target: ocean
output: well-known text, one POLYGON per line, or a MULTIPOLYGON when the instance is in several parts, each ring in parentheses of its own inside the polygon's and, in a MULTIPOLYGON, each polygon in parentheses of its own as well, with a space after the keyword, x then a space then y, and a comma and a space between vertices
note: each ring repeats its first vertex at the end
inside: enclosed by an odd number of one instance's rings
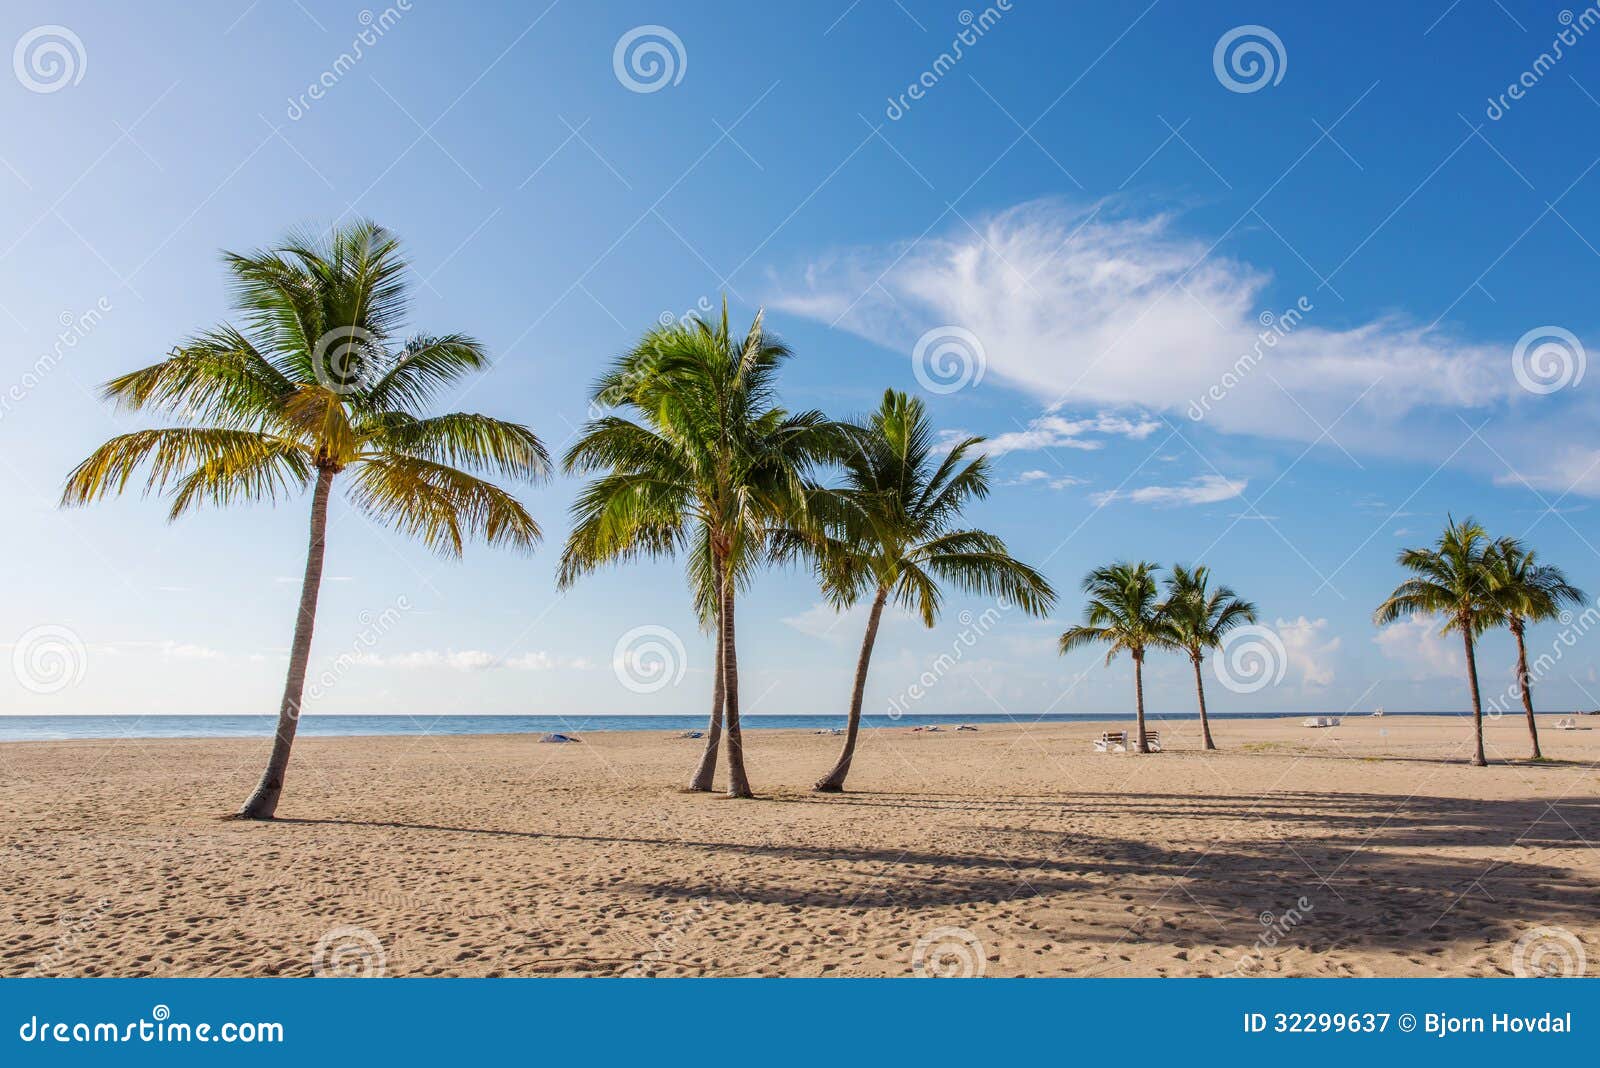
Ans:
MULTIPOLYGON (((473 735, 557 732, 575 734, 609 731, 676 731, 705 729, 706 715, 601 715, 579 716, 526 715, 307 715, 301 721, 298 734, 307 736, 420 735, 473 735)), ((277 717, 269 715, 0 715, 0 742, 110 738, 233 738, 270 736, 277 717)), ((1010 715, 989 713, 964 716, 864 714, 863 727, 871 728, 969 724, 1046 723, 1132 720, 1133 716, 1064 714, 1010 715)), ((845 726, 845 715, 755 715, 741 718, 745 730, 780 729, 825 730, 845 726)), ((1212 720, 1298 718, 1306 713, 1212 713, 1212 720)), ((1164 721, 1197 719, 1196 712, 1147 715, 1147 722, 1154 726, 1164 721)), ((1465 712, 1423 712, 1404 715, 1459 716, 1465 712)))

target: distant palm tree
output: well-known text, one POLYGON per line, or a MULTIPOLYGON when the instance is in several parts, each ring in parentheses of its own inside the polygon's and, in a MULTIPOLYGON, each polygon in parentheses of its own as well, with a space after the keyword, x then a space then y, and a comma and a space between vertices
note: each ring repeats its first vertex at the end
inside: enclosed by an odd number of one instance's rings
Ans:
POLYGON ((448 555, 460 555, 466 536, 529 550, 539 541, 540 528, 513 496, 468 472, 470 468, 532 481, 548 473, 548 455, 528 428, 482 415, 461 413, 425 417, 414 414, 462 376, 489 365, 481 344, 461 334, 398 340, 407 304, 406 265, 395 236, 373 223, 362 222, 321 235, 293 235, 278 249, 225 256, 244 326, 224 325, 190 339, 161 362, 107 382, 103 393, 125 410, 149 410, 184 424, 115 436, 81 463, 67 478, 62 505, 84 504, 125 490, 141 466, 149 465, 145 491, 172 491, 172 519, 199 505, 277 499, 313 486, 310 540, 288 670, 271 756, 258 786, 237 814, 240 818, 271 819, 279 802, 300 712, 324 559, 329 499, 335 477, 346 472, 355 509, 448 555))
POLYGON ((1487 554, 1491 589, 1501 613, 1501 619, 1515 637, 1517 648, 1516 685, 1525 710, 1534 760, 1542 759, 1531 696, 1531 685, 1524 639, 1526 624, 1559 618, 1563 606, 1581 604, 1585 598, 1584 592, 1570 584, 1560 568, 1539 563, 1534 550, 1526 548, 1518 539, 1507 537, 1497 540, 1487 554))
MULTIPOLYGON (((794 525, 805 506, 811 468, 838 451, 838 430, 818 411, 791 414, 775 404, 776 375, 791 350, 764 331, 760 312, 743 338, 731 332, 725 300, 719 321, 697 317, 653 329, 600 379, 592 391, 596 403, 627 410, 632 417, 605 415, 591 421, 564 459, 568 472, 598 474, 573 504, 573 527, 562 557, 557 583, 564 588, 603 564, 686 553, 690 584, 702 619, 715 618, 721 698, 714 697, 713 726, 724 720, 731 797, 753 797, 745 768, 740 723, 735 617, 736 596, 768 554, 768 538, 776 528, 794 525)), ((709 788, 718 739, 714 731, 691 788, 709 788)))
POLYGON ((1446 618, 1442 633, 1458 632, 1462 635, 1473 711, 1476 747, 1472 765, 1487 766, 1483 740, 1482 706, 1475 657, 1475 639, 1501 620, 1501 609, 1496 603, 1487 559, 1488 539, 1483 527, 1470 518, 1459 523, 1452 518, 1432 549, 1404 549, 1398 554, 1397 563, 1416 574, 1399 585, 1375 612, 1374 620, 1379 627, 1416 614, 1437 615, 1446 618))
POLYGON ((811 532, 792 532, 788 543, 814 555, 825 591, 836 608, 847 607, 867 595, 872 599, 857 664, 844 746, 834 768, 814 785, 819 792, 842 791, 857 746, 867 674, 883 610, 891 596, 899 606, 915 611, 925 626, 933 627, 941 610, 941 581, 968 593, 998 598, 1034 615, 1043 615, 1054 604, 1055 593, 1039 572, 1012 557, 1001 538, 981 530, 957 528, 965 505, 988 494, 989 461, 985 456, 967 457, 983 438, 964 438, 941 457, 924 403, 890 389, 863 426, 851 427, 849 448, 841 458, 844 485, 813 500, 811 532))
POLYGON ((1238 625, 1256 622, 1256 608, 1253 603, 1240 599, 1229 587, 1221 586, 1212 591, 1208 586, 1211 572, 1204 566, 1189 568, 1179 565, 1165 581, 1168 597, 1159 610, 1165 620, 1170 644, 1187 652, 1192 662, 1196 682, 1204 750, 1216 749, 1209 727, 1201 667, 1203 656, 1207 650, 1220 648, 1225 635, 1238 625))
POLYGON ((1120 651, 1128 651, 1133 659, 1137 717, 1137 748, 1140 753, 1149 753, 1145 721, 1142 667, 1147 649, 1167 645, 1169 640, 1158 597, 1156 576, 1160 567, 1150 562, 1128 563, 1123 562, 1095 569, 1083 580, 1082 587, 1090 599, 1084 609, 1084 623, 1069 629, 1060 636, 1058 647, 1061 655, 1095 642, 1107 645, 1106 664, 1110 663, 1120 651))

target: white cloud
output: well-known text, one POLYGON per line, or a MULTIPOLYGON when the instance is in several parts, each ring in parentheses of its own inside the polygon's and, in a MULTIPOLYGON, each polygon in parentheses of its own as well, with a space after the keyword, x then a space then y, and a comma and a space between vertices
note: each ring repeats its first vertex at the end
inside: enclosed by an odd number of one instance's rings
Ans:
MULTIPOLYGON (((781 622, 810 637, 838 642, 860 642, 865 629, 871 604, 862 601, 841 612, 826 603, 816 602, 799 614, 783 618, 781 622)), ((913 618, 904 610, 890 603, 885 608, 880 625, 887 625, 913 618)))
POLYGON ((508 658, 499 656, 483 650, 469 649, 465 650, 420 650, 392 655, 367 654, 358 658, 358 662, 366 666, 411 669, 443 668, 457 671, 468 672, 502 669, 525 671, 549 670, 560 667, 584 668, 588 666, 588 661, 560 659, 542 651, 531 652, 508 658))
POLYGON ((1386 658, 1402 666, 1409 681, 1419 681, 1464 675, 1464 656, 1459 635, 1440 635, 1440 621, 1426 616, 1414 616, 1384 627, 1372 639, 1386 658))
POLYGON ((116 641, 94 646, 96 650, 116 655, 127 653, 152 651, 167 659, 202 660, 217 660, 227 655, 221 650, 190 642, 182 642, 168 639, 156 641, 116 641))
POLYGON ((1036 469, 1023 472, 1005 485, 1026 485, 1035 484, 1044 485, 1053 490, 1057 490, 1085 484, 1087 480, 1069 475, 1061 475, 1053 476, 1048 472, 1041 470, 1036 469))
MULTIPOLYGON (((1047 200, 1027 203, 937 237, 841 253, 809 265, 802 276, 779 280, 772 306, 822 320, 908 356, 925 330, 956 324, 980 339, 990 379, 1026 391, 1047 405, 1044 420, 994 439, 1000 450, 1054 446, 1094 448, 1094 440, 1063 430, 1063 408, 1160 413, 1180 430, 1188 428, 1190 408, 1231 377, 1239 379, 1204 413, 1204 425, 1215 430, 1310 442, 1320 440, 1325 426, 1347 448, 1432 461, 1456 451, 1467 432, 1457 413, 1488 408, 1498 416, 1482 433, 1532 484, 1600 494, 1600 451, 1579 444, 1600 402, 1573 389, 1538 398, 1523 392, 1511 370, 1512 337, 1489 342, 1464 339, 1447 326, 1423 325, 1397 314, 1355 323, 1324 292, 1309 291, 1293 329, 1281 329, 1295 297, 1268 296, 1269 274, 1220 251, 1208 240, 1183 236, 1169 216, 1128 217, 1105 203, 1087 209, 1047 200), (1277 328, 1262 325, 1268 312, 1276 316, 1277 328)), ((1506 467, 1486 449, 1463 450, 1460 460, 1501 476, 1506 467)))
POLYGON ((1094 504, 1101 506, 1120 500, 1165 506, 1192 505, 1214 503, 1240 497, 1249 481, 1229 479, 1215 473, 1197 477, 1182 485, 1150 485, 1127 491, 1107 491, 1095 494, 1091 498, 1094 504))
MULTIPOLYGON (((1144 418, 1132 419, 1106 413, 1091 418, 1081 419, 1067 419, 1057 415, 1047 415, 1031 420, 1023 430, 1003 433, 988 438, 976 449, 996 458, 1011 452, 1057 447, 1091 451, 1104 448, 1104 441, 1090 435, 1126 437, 1135 440, 1142 440, 1163 426, 1160 422, 1144 418)), ((949 431, 941 434, 941 441, 952 442, 971 436, 966 431, 949 431)))
POLYGON ((1341 637, 1327 637, 1328 621, 1325 617, 1314 620, 1301 616, 1293 620, 1278 618, 1275 623, 1275 629, 1285 649, 1288 667, 1299 673, 1300 680, 1305 686, 1321 688, 1332 685, 1334 678, 1334 666, 1332 661, 1342 644, 1341 637))

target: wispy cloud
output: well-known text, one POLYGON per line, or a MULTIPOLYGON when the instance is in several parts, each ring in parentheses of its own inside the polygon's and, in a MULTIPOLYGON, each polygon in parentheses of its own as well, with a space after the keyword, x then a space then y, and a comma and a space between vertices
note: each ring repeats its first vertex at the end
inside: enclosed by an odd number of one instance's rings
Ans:
POLYGON ((1119 500, 1162 506, 1177 506, 1215 503, 1239 497, 1248 485, 1248 480, 1237 480, 1214 474, 1201 475, 1181 485, 1150 485, 1131 490, 1111 490, 1092 495, 1091 500, 1099 507, 1119 500))
POLYGON ((1293 620, 1278 618, 1275 622, 1275 630, 1285 649, 1288 667, 1297 672, 1302 684, 1309 687, 1323 688, 1333 685, 1335 674, 1334 659, 1342 644, 1341 637, 1328 637, 1329 621, 1325 618, 1311 619, 1301 616, 1293 620))
POLYGON ((462 650, 420 650, 390 655, 366 654, 359 657, 358 662, 364 666, 409 669, 441 668, 465 672, 505 669, 523 671, 537 671, 564 668, 586 669, 593 664, 581 658, 573 659, 558 658, 542 651, 529 652, 510 657, 499 656, 484 650, 466 649, 462 650))
MULTIPOLYGON (((1032 419, 1023 430, 998 434, 987 438, 977 449, 995 458, 1013 452, 1057 448, 1066 448, 1089 451, 1105 448, 1105 438, 1114 436, 1142 440, 1163 426, 1159 421, 1140 418, 1132 419, 1102 412, 1093 418, 1069 419, 1054 414, 1032 419)), ((943 434, 942 439, 948 441, 958 440, 971 435, 964 431, 950 431, 943 434)))
POLYGON ((1423 681, 1436 678, 1459 676, 1464 670, 1464 657, 1459 640, 1452 640, 1439 633, 1439 625, 1436 620, 1420 616, 1415 616, 1384 627, 1372 638, 1383 656, 1401 667, 1405 677, 1411 681, 1423 681))
POLYGON ((1042 470, 1035 469, 1024 471, 1004 485, 1040 485, 1057 490, 1085 484, 1087 480, 1072 475, 1054 475, 1042 470))
POLYGON ((1325 440, 1324 427, 1336 442, 1352 450, 1429 461, 1460 451, 1457 460, 1509 481, 1600 494, 1600 452, 1581 431, 1600 414, 1600 399, 1575 390, 1534 398, 1518 384, 1510 363, 1514 338, 1473 341, 1451 327, 1393 314, 1350 322, 1346 308, 1323 307, 1325 291, 1304 294, 1310 308, 1291 330, 1262 347, 1263 324, 1297 298, 1269 292, 1270 273, 1218 250, 1209 240, 1181 235, 1171 215, 1129 216, 1109 202, 1088 207, 1045 199, 913 241, 841 252, 808 264, 803 274, 777 280, 771 305, 830 323, 909 356, 918 337, 932 328, 956 324, 980 340, 987 370, 983 390, 995 381, 1025 391, 1045 405, 1044 415, 1021 431, 998 435, 990 447, 996 452, 1045 447, 1096 448, 1063 409, 1159 414, 1181 432, 1191 427, 1190 407, 1220 384, 1229 386, 1202 417, 1208 429, 1306 442, 1325 440), (1494 447, 1458 450, 1470 431, 1458 415, 1496 418, 1481 431, 1494 447), (1254 353, 1257 359, 1241 374, 1240 362, 1254 353))

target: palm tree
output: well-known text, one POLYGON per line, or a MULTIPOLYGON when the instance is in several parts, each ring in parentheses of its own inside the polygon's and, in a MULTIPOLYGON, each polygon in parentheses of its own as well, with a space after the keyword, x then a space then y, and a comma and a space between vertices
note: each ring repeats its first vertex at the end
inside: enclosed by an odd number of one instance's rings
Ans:
POLYGON ((1380 626, 1417 614, 1440 615, 1446 620, 1442 633, 1459 632, 1463 640, 1474 719, 1476 750, 1471 763, 1475 766, 1487 766, 1483 740, 1482 708, 1475 658, 1475 639, 1501 619, 1501 610, 1496 602, 1487 560, 1487 535, 1482 526, 1470 518, 1460 523, 1449 517, 1446 528, 1432 549, 1404 549, 1397 555, 1399 565, 1415 574, 1400 584, 1375 612, 1374 621, 1380 626))
POLYGON ((890 389, 865 424, 849 429, 850 447, 841 459, 845 480, 840 488, 813 496, 811 531, 792 531, 789 543, 814 555, 825 592, 836 608, 844 608, 870 594, 871 606, 857 663, 844 747, 833 769, 814 785, 817 791, 836 792, 842 790, 854 756, 869 665, 884 606, 892 596, 897 605, 915 611, 926 627, 935 625, 941 606, 941 580, 967 593, 998 598, 1034 615, 1043 615, 1054 603, 1055 593, 1039 572, 1013 558, 1000 538, 984 531, 957 527, 964 506, 988 494, 989 459, 967 456, 984 439, 966 438, 940 457, 923 401, 890 389))
POLYGON ((1188 568, 1178 564, 1165 581, 1168 597, 1158 611, 1166 621, 1169 644, 1186 651, 1191 659, 1196 682, 1204 750, 1216 750, 1209 727, 1201 667, 1206 650, 1220 648, 1225 634, 1238 625, 1256 622, 1256 606, 1252 603, 1241 599, 1227 586, 1209 589, 1210 571, 1205 565, 1188 568))
POLYGON ((1491 588, 1501 610, 1501 619, 1515 637, 1517 649, 1516 684, 1525 712, 1532 746, 1531 759, 1542 760, 1531 696, 1531 686, 1524 637, 1526 624, 1559 618, 1563 606, 1581 604, 1585 598, 1584 592, 1570 584, 1559 567, 1538 563, 1535 551, 1527 548, 1518 539, 1506 537, 1496 541, 1488 553, 1491 588))
MULTIPOLYGON (((636 416, 605 415, 591 421, 564 459, 568 472, 598 474, 573 504, 573 528, 563 554, 557 583, 564 588, 603 564, 687 553, 689 581, 703 621, 715 620, 721 697, 714 696, 712 727, 724 720, 731 797, 753 797, 745 768, 740 724, 735 615, 736 597, 768 554, 770 533, 793 523, 804 508, 812 468, 838 451, 838 429, 818 411, 792 414, 775 405, 776 375, 791 350, 764 330, 760 312, 742 339, 730 330, 725 300, 720 321, 698 317, 652 329, 631 351, 618 358, 593 389, 594 401, 636 416)), ((690 788, 708 789, 719 737, 713 730, 702 765, 690 788)))
POLYGON ((1142 668, 1147 648, 1169 644, 1155 578, 1160 568, 1150 562, 1129 563, 1123 562, 1095 569, 1083 580, 1082 587, 1090 599, 1084 609, 1084 623, 1069 629, 1060 636, 1058 648, 1061 655, 1095 642, 1108 645, 1105 661, 1108 665, 1121 650, 1129 651, 1134 664, 1137 719, 1137 748, 1140 753, 1149 753, 1145 721, 1142 668))
POLYGON ((172 492, 171 519, 201 505, 279 499, 312 486, 309 550, 273 748, 260 783, 236 816, 270 820, 279 802, 299 717, 324 559, 329 501, 335 477, 346 474, 353 506, 371 519, 413 536, 445 555, 458 556, 467 536, 530 550, 541 536, 538 526, 515 498, 470 470, 533 481, 548 473, 549 456, 529 429, 479 414, 414 415, 458 379, 489 364, 480 342, 459 334, 398 339, 407 303, 406 264, 394 235, 367 221, 322 234, 293 234, 277 249, 225 256, 243 326, 224 325, 191 338, 158 363, 111 380, 103 394, 126 411, 150 411, 180 424, 116 436, 91 454, 68 477, 61 504, 82 504, 124 491, 141 467, 148 467, 144 491, 172 492))

